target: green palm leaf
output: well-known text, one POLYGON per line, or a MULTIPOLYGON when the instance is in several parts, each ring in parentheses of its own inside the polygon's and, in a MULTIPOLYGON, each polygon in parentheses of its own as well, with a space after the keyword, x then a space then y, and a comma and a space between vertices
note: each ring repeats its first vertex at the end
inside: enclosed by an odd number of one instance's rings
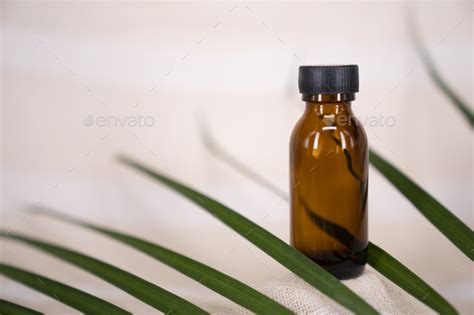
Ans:
POLYGON ((290 246, 274 235, 231 209, 216 201, 192 189, 150 169, 130 159, 124 157, 119 160, 129 166, 151 177, 184 196, 204 209, 230 227, 235 231, 251 242, 298 276, 335 301, 358 314, 377 314, 376 310, 321 267, 314 263, 304 255, 290 246))
MULTIPOLYGON (((367 250, 368 256, 368 264, 401 288, 426 305, 441 314, 458 314, 453 306, 425 282, 405 266, 381 248, 370 242, 367 250)), ((306 208, 308 216, 312 221, 327 233, 332 236, 348 248, 361 248, 361 242, 356 238, 345 228, 323 218, 309 208, 306 208)), ((224 162, 243 174, 254 174, 249 178, 259 184, 266 181, 261 175, 252 170, 243 162, 233 163, 229 163, 227 157, 232 155, 226 152, 212 137, 210 133, 205 131, 202 135, 208 137, 204 142, 208 150, 219 158, 224 162), (216 149, 220 152, 225 152, 225 154, 217 154, 216 149)), ((280 189, 272 189, 273 185, 262 185, 279 196, 283 195, 280 189)), ((283 199, 288 200, 288 195, 284 192, 283 199)), ((203 124, 202 128, 207 127, 203 124)))
POLYGON ((418 185, 372 150, 369 155, 369 160, 407 199, 441 232, 470 259, 474 261, 474 235, 473 231, 439 202, 418 185))
POLYGON ((397 260, 375 244, 369 242, 368 253, 368 262, 372 267, 413 296, 440 314, 458 314, 452 305, 451 305, 440 295, 425 282, 397 260))
POLYGON ((5 315, 14 315, 12 314, 19 315, 40 315, 44 313, 42 313, 26 307, 7 301, 3 299, 0 299, 0 314, 5 315))
MULTIPOLYGON (((424 281, 393 257, 382 249, 370 241, 367 250, 367 262, 375 269, 421 302, 430 307, 441 314, 458 314, 454 307, 424 281)), ((341 226, 325 219, 314 212, 310 212, 309 216, 311 220, 328 234, 335 238, 348 249, 355 248, 361 248, 363 244, 352 235, 348 230, 341 226)))
POLYGON ((473 128, 474 126, 474 113, 469 108, 468 104, 459 97, 444 79, 436 66, 428 50, 424 44, 411 14, 408 17, 408 21, 409 34, 411 37, 416 50, 429 76, 435 85, 439 88, 458 110, 473 128))
POLYGON ((9 278, 17 281, 29 287, 45 294, 57 300, 62 303, 70 306, 77 310, 85 313, 120 314, 132 314, 108 302, 77 289, 43 276, 21 269, 8 265, 0 263, 0 273, 9 278))
POLYGON ((43 214, 87 228, 106 235, 114 239, 129 245, 138 250, 145 253, 167 265, 179 271, 238 304, 256 313, 265 314, 292 314, 292 312, 276 302, 245 284, 223 273, 208 266, 171 250, 144 240, 119 232, 97 226, 45 208, 35 208, 33 212, 43 214))
POLYGON ((249 168, 242 162, 236 158, 230 153, 223 149, 215 140, 208 128, 203 116, 201 116, 199 122, 200 126, 199 130, 200 136, 205 145, 209 150, 214 155, 218 158, 258 184, 274 193, 284 200, 289 200, 287 193, 283 190, 269 181, 265 178, 261 176, 253 170, 249 168))
POLYGON ((65 248, 17 234, 11 233, 1 233, 1 236, 9 239, 13 239, 27 244, 79 267, 97 276, 128 293, 155 308, 165 313, 172 312, 178 314, 206 314, 208 313, 191 303, 145 280, 125 271, 104 262, 65 248))

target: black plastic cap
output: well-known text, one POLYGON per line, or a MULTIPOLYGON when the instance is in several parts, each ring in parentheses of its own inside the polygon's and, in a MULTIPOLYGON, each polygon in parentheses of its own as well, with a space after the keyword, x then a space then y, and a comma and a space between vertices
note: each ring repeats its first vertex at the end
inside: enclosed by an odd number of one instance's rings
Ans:
POLYGON ((307 94, 325 94, 348 93, 354 93, 359 91, 359 86, 358 65, 332 65, 328 66, 299 66, 299 80, 298 84, 300 93, 307 94))

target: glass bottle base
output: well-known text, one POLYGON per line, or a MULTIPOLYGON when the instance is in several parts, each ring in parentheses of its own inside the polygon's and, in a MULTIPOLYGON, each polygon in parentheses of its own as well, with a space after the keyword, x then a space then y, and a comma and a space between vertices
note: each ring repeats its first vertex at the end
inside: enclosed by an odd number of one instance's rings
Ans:
POLYGON ((340 280, 343 280, 355 278, 361 275, 365 268, 366 256, 364 255, 356 257, 352 257, 348 256, 346 252, 336 252, 332 251, 330 252, 319 252, 312 254, 305 254, 313 261, 340 280))

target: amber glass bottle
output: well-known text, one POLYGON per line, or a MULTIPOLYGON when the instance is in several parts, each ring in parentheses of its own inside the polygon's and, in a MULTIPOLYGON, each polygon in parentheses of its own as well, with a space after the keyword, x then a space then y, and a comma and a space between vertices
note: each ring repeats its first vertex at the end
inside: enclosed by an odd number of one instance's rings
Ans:
POLYGON ((352 112, 351 104, 359 87, 357 64, 343 66, 302 66, 299 70, 299 89, 306 104, 306 110, 294 128, 291 138, 290 149, 291 235, 292 245, 338 278, 343 279, 355 277, 362 273, 365 266, 368 241, 367 219, 368 169, 368 149, 367 138, 363 128, 352 112))

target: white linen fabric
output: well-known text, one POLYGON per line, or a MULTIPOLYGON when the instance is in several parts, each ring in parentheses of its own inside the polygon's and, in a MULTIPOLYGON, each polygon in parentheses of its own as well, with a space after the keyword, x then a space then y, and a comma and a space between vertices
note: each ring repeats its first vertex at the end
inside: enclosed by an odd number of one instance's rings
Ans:
MULTIPOLYGON (((390 314, 435 314, 430 309, 376 272, 367 268, 359 278, 342 281, 346 285, 370 304, 381 313, 390 314)), ((296 276, 290 273, 286 277, 271 285, 264 291, 272 298, 299 314, 349 314, 351 313, 330 299, 296 276)))
MULTIPOLYGON (((436 314, 432 310, 405 292, 397 286, 372 269, 366 268, 363 274, 357 278, 342 281, 343 283, 365 300, 382 314, 436 314)), ((351 312, 339 305, 323 294, 302 280, 294 274, 288 273, 280 279, 270 283, 262 290, 262 292, 298 314, 351 314, 351 312)), ((245 309, 238 307, 226 310, 224 306, 212 309, 212 313, 229 314, 249 314, 245 309)))

